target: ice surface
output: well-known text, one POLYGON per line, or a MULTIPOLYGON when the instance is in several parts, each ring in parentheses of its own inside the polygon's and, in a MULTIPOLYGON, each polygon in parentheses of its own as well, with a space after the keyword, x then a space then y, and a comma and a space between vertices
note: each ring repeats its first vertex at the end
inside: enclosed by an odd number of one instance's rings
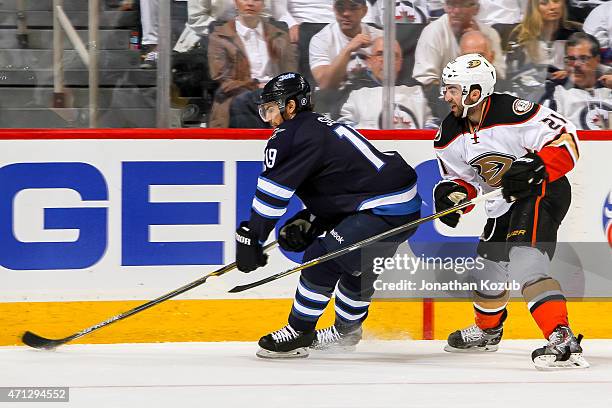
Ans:
MULTIPOLYGON (((265 360, 255 357, 256 343, 193 343, 93 345, 66 345, 55 351, 42 351, 21 347, 0 347, 0 386, 70 386, 70 403, 54 403, 52 407, 162 407, 166 408, 199 407, 271 407, 352 407, 492 407, 546 408, 558 402, 564 407, 603 407, 612 405, 612 340, 584 340, 585 355, 592 365, 590 369, 543 372, 534 369, 530 360, 531 350, 542 345, 542 341, 526 340, 509 340, 503 342, 498 352, 482 354, 454 354, 443 352, 441 341, 367 341, 360 344, 356 352, 348 354, 327 354, 319 352, 305 359, 283 360, 265 360)), ((0 408, 12 406, 21 408, 42 406, 38 403, 0 403, 0 408)))

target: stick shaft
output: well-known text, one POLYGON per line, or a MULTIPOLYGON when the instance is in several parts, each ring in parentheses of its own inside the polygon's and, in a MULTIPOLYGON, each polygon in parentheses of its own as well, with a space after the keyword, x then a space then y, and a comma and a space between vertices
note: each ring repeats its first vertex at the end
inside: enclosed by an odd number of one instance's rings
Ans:
MULTIPOLYGON (((62 339, 56 340, 50 340, 59 345, 64 344, 71 341, 86 335, 92 332, 145 310, 177 296, 205 283, 208 278, 220 276, 235 269, 236 267, 236 262, 233 262, 194 281, 152 300, 147 302, 127 311, 114 316, 104 321, 89 327, 62 339)), ((263 247, 264 252, 269 251, 277 246, 277 241, 274 241, 263 247)))
POLYGON ((434 220, 476 204, 482 201, 500 196, 500 190, 495 190, 445 210, 430 215, 392 229, 355 243, 330 253, 326 254, 290 269, 249 284, 240 285, 233 288, 228 292, 233 293, 241 292, 281 278, 346 254, 352 251, 382 240, 402 232, 413 229, 426 222, 434 220))

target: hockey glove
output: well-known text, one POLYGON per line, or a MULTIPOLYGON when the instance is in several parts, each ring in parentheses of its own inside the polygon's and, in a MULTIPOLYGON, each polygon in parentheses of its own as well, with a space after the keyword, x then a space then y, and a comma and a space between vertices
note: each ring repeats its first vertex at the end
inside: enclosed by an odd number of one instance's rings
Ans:
POLYGON ((262 245, 260 244, 257 236, 249 229, 247 221, 243 221, 240 225, 235 234, 236 244, 236 260, 237 268, 241 271, 247 273, 266 265, 268 256, 263 253, 262 245))
POLYGON ((285 223, 279 232, 278 243, 281 248, 287 251, 294 252, 302 252, 321 234, 325 231, 324 227, 318 223, 315 216, 311 214, 308 210, 304 209, 296 214, 285 223))
MULTIPOLYGON (((442 211, 457 205, 468 197, 468 192, 465 187, 452 181, 444 181, 437 184, 434 189, 435 209, 436 212, 442 211)), ((453 212, 453 213, 445 215, 439 218, 441 222, 453 228, 457 226, 462 212, 453 212)))
POLYGON ((515 160, 511 166, 502 176, 501 182, 503 198, 508 202, 512 202, 533 195, 540 195, 542 191, 542 184, 548 177, 544 163, 540 157, 535 153, 529 153, 524 156, 515 160))

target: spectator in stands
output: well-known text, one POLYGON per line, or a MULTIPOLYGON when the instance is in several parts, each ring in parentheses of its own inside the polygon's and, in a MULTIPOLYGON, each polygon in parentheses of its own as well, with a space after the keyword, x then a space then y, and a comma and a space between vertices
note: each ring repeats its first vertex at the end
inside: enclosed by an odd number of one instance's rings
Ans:
POLYGON ((304 23, 309 24, 328 24, 334 22, 333 15, 333 8, 332 6, 333 0, 275 0, 273 6, 273 13, 276 18, 288 24, 291 42, 298 43, 300 36, 300 31, 307 29, 304 23))
POLYGON ((261 16, 264 6, 263 0, 235 0, 238 16, 219 27, 210 36, 208 49, 209 69, 212 78, 221 84, 215 94, 209 127, 266 127, 259 117, 256 101, 260 94, 261 89, 270 78, 283 72, 296 70, 297 61, 295 48, 290 42, 288 33, 267 21, 263 21, 261 16))
POLYGON ((316 83, 320 89, 338 89, 345 85, 346 81, 365 73, 366 67, 365 62, 373 40, 382 35, 381 31, 362 23, 362 19, 366 16, 368 8, 365 0, 334 0, 334 9, 336 21, 326 26, 318 33, 312 37, 309 49, 310 67, 316 83))
POLYGON ((424 85, 437 85, 443 69, 447 63, 458 56, 460 52, 458 41, 465 32, 475 30, 481 31, 491 42, 496 58, 495 65, 498 77, 504 78, 506 69, 504 58, 501 49, 499 34, 494 29, 478 23, 475 18, 479 10, 479 0, 446 0, 445 6, 446 14, 424 28, 416 47, 413 74, 414 79, 424 85))
MULTIPOLYGON (((205 36, 209 34, 209 28, 212 22, 222 23, 226 22, 236 17, 236 8, 233 0, 188 0, 188 20, 180 37, 175 45, 174 50, 178 52, 186 52, 194 48, 200 41, 205 36)), ((272 15, 272 8, 273 0, 265 0, 262 16, 268 17, 272 15)), ((278 19, 276 15, 273 16, 278 19)))
MULTIPOLYGON (((380 37, 374 40, 367 64, 370 74, 377 83, 377 87, 365 87, 351 92, 346 103, 342 107, 339 121, 350 124, 356 128, 367 129, 382 129, 382 98, 383 90, 382 86, 384 62, 383 62, 384 39, 380 37)), ((413 86, 399 85, 394 88, 394 112, 393 121, 395 129, 416 129, 433 127, 431 113, 423 92, 420 86, 413 86)), ((394 45, 396 77, 402 66, 402 52, 399 44, 396 40, 394 45)))
POLYGON ((593 130, 610 129, 610 119, 612 119, 612 90, 599 80, 607 67, 600 65, 600 45, 597 39, 589 34, 579 32, 570 36, 566 44, 566 69, 569 75, 562 84, 550 88, 548 93, 542 102, 572 121, 580 129, 589 129, 593 130))
POLYGON ((461 38, 459 43, 460 45, 460 51, 461 55, 473 53, 477 53, 486 58, 488 62, 494 63, 495 59, 495 53, 492 49, 490 40, 479 31, 467 31, 461 38))
POLYGON ((602 48, 603 62, 606 64, 612 65, 612 0, 593 9, 584 22, 583 30, 597 38, 602 48))
POLYGON ((481 23, 493 27, 499 33, 502 40, 502 49, 506 48, 509 35, 514 28, 521 22, 526 5, 527 0, 480 0, 480 10, 476 18, 481 23))
POLYGON ((333 0, 273 0, 272 9, 274 18, 284 22, 288 25, 291 42, 297 44, 298 54, 298 71, 312 84, 312 76, 309 65, 309 46, 311 38, 322 29, 326 25, 335 21, 333 10, 333 0))
POLYGON ((140 67, 143 69, 153 69, 157 67, 158 53, 157 49, 158 39, 159 17, 158 13, 159 5, 159 0, 140 0, 140 11, 142 31, 142 37, 141 42, 144 53, 145 51, 144 59, 140 67))
MULTIPOLYGON (((565 5, 561 0, 529 0, 524 18, 511 34, 509 42, 509 48, 518 48, 519 52, 518 64, 522 65, 529 63, 540 65, 562 65, 563 50, 562 43, 554 43, 567 40, 571 34, 582 30, 582 24, 566 20, 567 13, 565 5)), ((516 49, 511 49, 516 55, 516 49)))
POLYGON ((570 35, 581 30, 581 24, 576 22, 568 21, 565 3, 561 0, 529 0, 523 20, 512 32, 508 44, 507 55, 509 70, 509 76, 513 77, 513 93, 525 99, 532 100, 539 100, 544 92, 546 81, 556 81, 564 79, 567 74, 563 69, 564 43, 570 35))
MULTIPOLYGON (((424 24, 428 23, 429 19, 426 0, 413 0, 409 1, 403 0, 397 0, 395 6, 395 19, 397 23, 409 23, 424 24)), ((383 26, 384 12, 386 0, 370 0, 368 14, 364 19, 365 22, 375 24, 382 27, 383 26)))
POLYGON ((444 8, 445 2, 445 0, 426 0, 428 13, 430 19, 434 20, 442 16, 445 12, 444 8))

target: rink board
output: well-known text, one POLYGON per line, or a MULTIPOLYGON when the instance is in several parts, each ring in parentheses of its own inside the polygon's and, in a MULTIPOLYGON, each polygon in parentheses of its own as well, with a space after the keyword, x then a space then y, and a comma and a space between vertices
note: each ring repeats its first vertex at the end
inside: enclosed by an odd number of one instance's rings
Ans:
MULTIPOLYGON (((0 171, 0 325, 11 329, 0 334, 0 345, 15 344, 24 328, 46 330, 45 335, 67 335, 167 292, 233 261, 233 230, 248 214, 268 131, 178 130, 148 130, 0 131, 0 171)), ((229 288, 294 266, 298 257, 275 250, 267 267, 249 275, 234 272, 180 296, 181 301, 174 301, 85 338, 87 342, 251 340, 283 323, 290 307, 296 275, 238 295, 226 293, 229 288), (236 331, 236 325, 248 327, 245 332, 236 331)), ((573 185, 573 205, 559 233, 560 241, 606 242, 612 205, 611 133, 605 132, 582 133, 581 161, 570 177, 573 185)), ((374 303, 367 327, 374 338, 421 338, 428 327, 436 338, 444 338, 459 316, 467 322, 472 314, 469 303, 454 305, 437 301, 433 309, 425 312, 420 301, 374 303)), ((369 132, 364 132, 380 150, 397 150, 418 171, 424 214, 431 213, 431 190, 439 178, 432 147, 433 132, 419 131, 369 132)), ((437 223, 421 228, 413 239, 424 241, 478 236, 484 223, 483 210, 479 208, 466 218, 459 232, 437 223)), ((571 303, 572 321, 584 321, 584 327, 596 329, 609 306, 602 299, 571 303)), ((517 303, 507 333, 516 339, 539 336, 522 303, 517 303)), ((592 337, 612 338, 610 321, 605 330, 592 333, 592 337)), ((300 208, 299 200, 293 199, 286 217, 300 208)))

